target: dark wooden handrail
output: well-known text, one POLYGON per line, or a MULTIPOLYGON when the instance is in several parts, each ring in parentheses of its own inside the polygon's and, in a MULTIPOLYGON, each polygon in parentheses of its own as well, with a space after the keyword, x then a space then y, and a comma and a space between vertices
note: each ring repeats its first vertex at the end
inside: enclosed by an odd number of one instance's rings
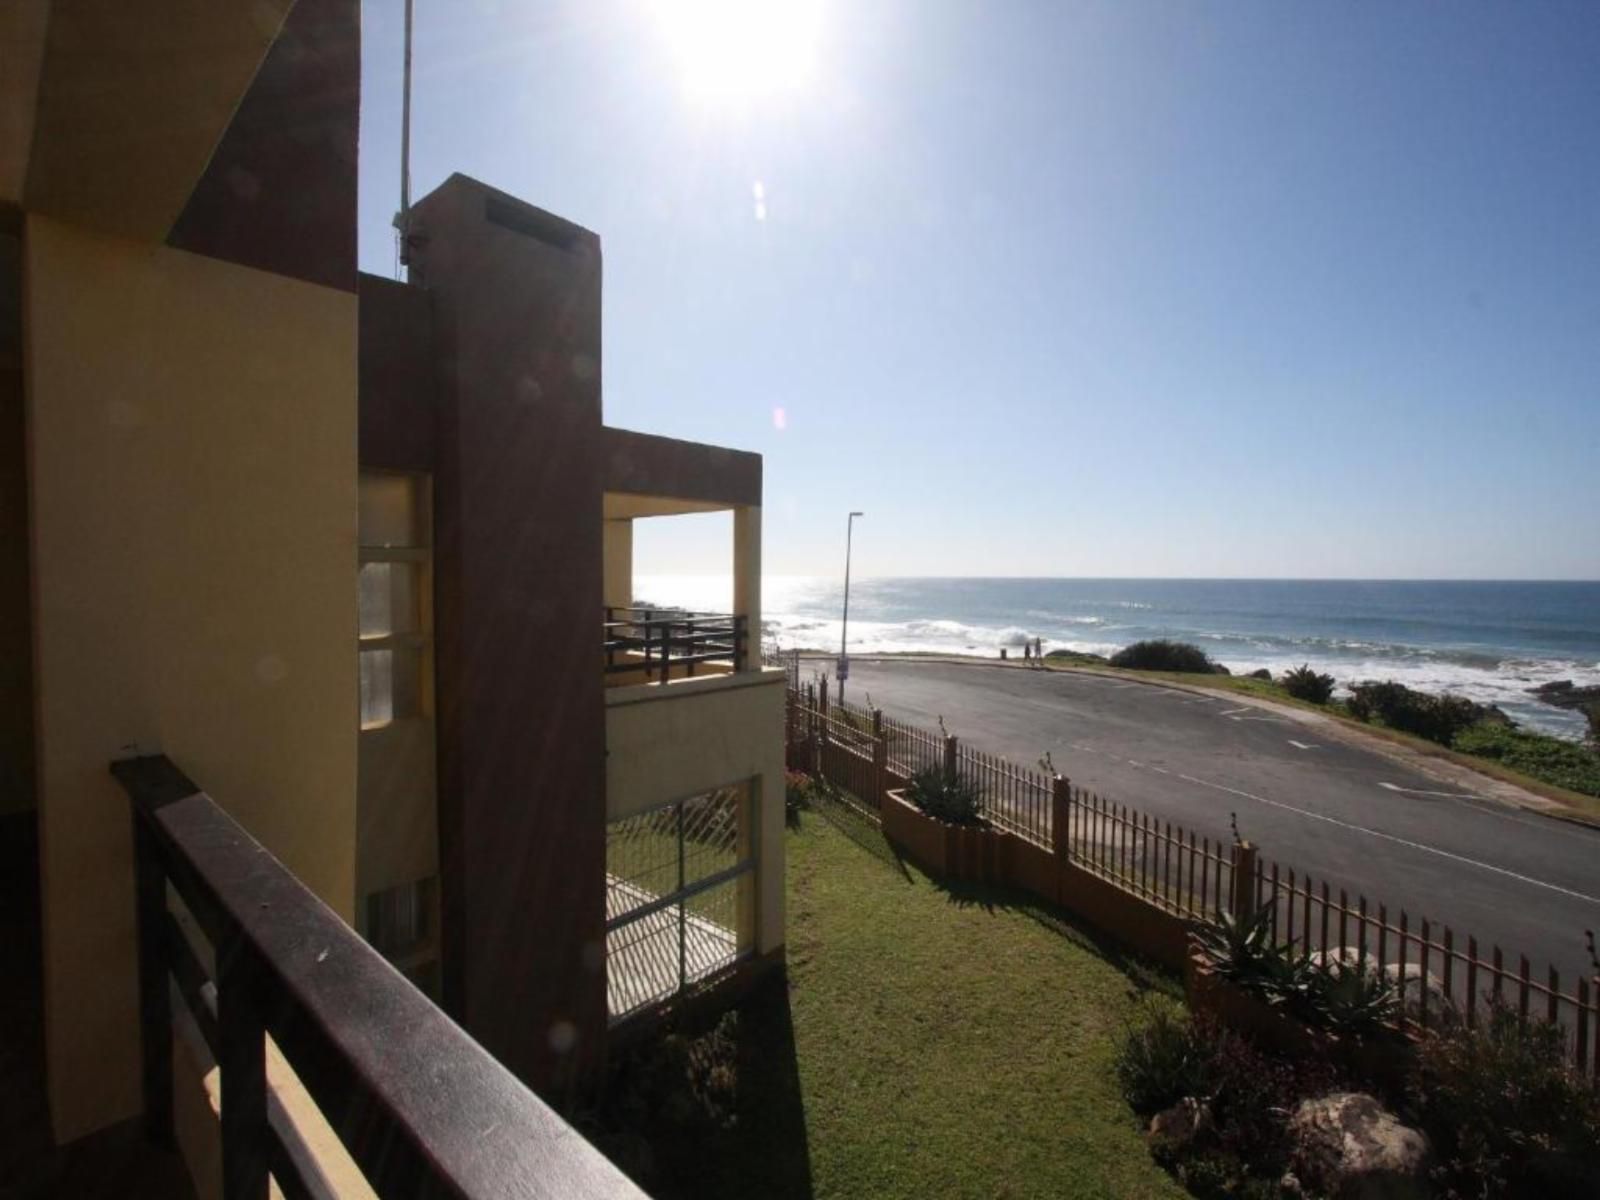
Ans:
POLYGON ((170 1145, 173 1139, 172 1004, 169 979, 175 979, 221 1069, 223 1194, 226 1200, 266 1200, 270 1173, 288 1197, 324 1197, 326 1185, 267 1087, 264 1035, 273 1039, 379 1196, 479 1198, 504 1197, 641 1200, 645 1194, 398 972, 164 756, 118 761, 111 769, 132 800, 139 941, 140 1018, 146 1131, 153 1140, 170 1145), (208 980, 166 904, 169 883, 196 919, 215 952, 215 979, 208 980))
POLYGON ((743 614, 710 614, 681 611, 612 606, 605 609, 602 646, 607 674, 644 670, 647 675, 658 674, 662 681, 669 679, 673 668, 681 666, 692 676, 698 663, 731 662, 735 672, 744 671, 747 661, 747 620, 743 614))

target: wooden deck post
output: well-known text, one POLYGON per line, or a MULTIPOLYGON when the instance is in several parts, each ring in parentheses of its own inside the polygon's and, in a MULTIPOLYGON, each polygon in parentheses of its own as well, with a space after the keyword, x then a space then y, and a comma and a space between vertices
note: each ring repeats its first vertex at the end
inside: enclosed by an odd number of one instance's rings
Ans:
POLYGON ((873 805, 880 810, 885 800, 887 789, 887 740, 884 728, 884 717, 881 709, 874 709, 872 733, 873 741, 873 805))
POLYGON ((1231 910, 1235 920, 1244 921, 1257 910, 1256 880, 1258 848, 1250 842, 1240 842, 1235 845, 1233 855, 1233 872, 1231 896, 1231 910))
POLYGON ((1064 776, 1056 775, 1052 779, 1051 816, 1051 836, 1052 852, 1057 861, 1058 869, 1071 859, 1071 782, 1064 776))

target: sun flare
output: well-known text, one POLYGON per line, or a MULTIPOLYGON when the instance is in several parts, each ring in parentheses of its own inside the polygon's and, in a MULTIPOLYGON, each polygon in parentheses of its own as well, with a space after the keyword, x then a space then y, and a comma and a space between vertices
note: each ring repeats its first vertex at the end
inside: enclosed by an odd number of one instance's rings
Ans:
POLYGON ((655 7, 672 54, 677 61, 686 91, 700 101, 725 102, 804 90, 813 73, 822 18, 822 0, 657 0, 655 7))

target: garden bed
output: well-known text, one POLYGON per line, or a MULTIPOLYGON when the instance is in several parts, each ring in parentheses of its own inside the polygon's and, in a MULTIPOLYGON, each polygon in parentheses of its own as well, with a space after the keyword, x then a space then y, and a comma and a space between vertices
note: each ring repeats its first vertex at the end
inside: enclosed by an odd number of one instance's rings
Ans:
POLYGON ((904 788, 888 791, 881 813, 883 835, 901 849, 911 861, 942 880, 979 883, 1000 883, 1009 879, 1012 835, 987 824, 959 824, 937 820, 921 811, 907 797, 904 788))

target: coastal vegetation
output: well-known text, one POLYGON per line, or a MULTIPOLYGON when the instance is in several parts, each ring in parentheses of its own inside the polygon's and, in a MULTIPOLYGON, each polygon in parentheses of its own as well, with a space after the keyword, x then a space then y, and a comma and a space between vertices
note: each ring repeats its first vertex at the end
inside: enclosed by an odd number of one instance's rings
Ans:
MULTIPOLYGON (((1314 671, 1307 663, 1299 667, 1285 673, 1281 682, 1286 693, 1293 698, 1324 706, 1331 700, 1336 681, 1332 675, 1314 671)), ((1270 672, 1256 672, 1251 677, 1271 679, 1270 672)))
POLYGON ((1453 743, 1455 749, 1479 758, 1493 760, 1509 768, 1573 791, 1600 797, 1600 755, 1595 749, 1562 739, 1500 724, 1480 723, 1457 733, 1453 743))
POLYGON ((1214 663, 1204 651, 1192 644, 1161 639, 1134 642, 1113 654, 1109 660, 1109 666, 1121 669, 1167 671, 1204 674, 1228 674, 1227 670, 1214 663))
POLYGON ((1476 1027, 1455 1020, 1422 1037, 1410 1051, 1397 1042, 1388 1068, 1379 1077, 1326 1050, 1288 1055, 1267 1052, 1250 1039, 1160 998, 1138 1004, 1124 1031, 1116 1060, 1118 1080, 1131 1107, 1152 1117, 1152 1154, 1198 1197, 1300 1195, 1312 1179, 1299 1179, 1289 1188, 1286 1173, 1316 1165, 1315 1145, 1305 1145, 1302 1114, 1354 1094, 1429 1137, 1415 1176, 1369 1179, 1370 1192, 1348 1177, 1346 1194, 1498 1198, 1591 1197, 1600 1168, 1600 1091, 1565 1061, 1561 1028, 1500 1005, 1476 1027))
POLYGON ((1502 713, 1455 695, 1424 693, 1392 681, 1368 681, 1353 685, 1345 707, 1350 715, 1363 722, 1378 720, 1390 728, 1417 735, 1442 745, 1451 746, 1459 734, 1480 723, 1498 720, 1501 724, 1510 724, 1502 713))

